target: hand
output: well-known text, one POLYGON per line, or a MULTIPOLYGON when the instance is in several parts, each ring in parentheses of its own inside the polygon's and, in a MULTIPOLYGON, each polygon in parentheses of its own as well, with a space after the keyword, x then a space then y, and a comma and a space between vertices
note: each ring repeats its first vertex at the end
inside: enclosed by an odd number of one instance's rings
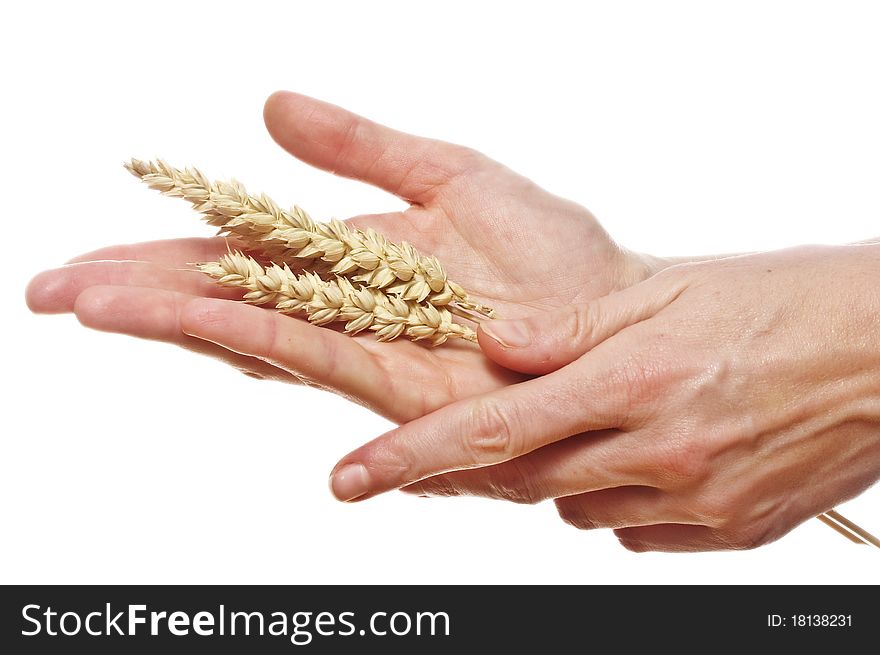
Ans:
POLYGON ((406 485, 414 493, 448 495, 472 494, 528 502, 554 497, 561 517, 578 528, 614 528, 624 545, 634 550, 701 550, 754 547, 779 537, 800 523, 863 491, 880 476, 880 246, 811 247, 674 266, 627 290, 583 304, 524 320, 484 323, 478 338, 487 357, 513 370, 547 375, 477 397, 458 401, 390 432, 346 456, 335 470, 347 472, 338 496, 364 498, 406 485))
MULTIPOLYGON (((380 126, 332 105, 291 93, 276 93, 265 104, 265 122, 273 138, 295 156, 319 168, 376 185, 410 202, 407 211, 351 218, 359 227, 372 227, 394 240, 406 240, 443 261, 455 280, 506 317, 516 317, 588 300, 643 280, 661 265, 660 261, 622 251, 585 208, 553 196, 499 164, 467 148, 408 135, 380 126)), ((251 376, 317 385, 344 395, 398 422, 410 420, 454 401, 492 391, 526 378, 487 360, 477 348, 468 344, 450 344, 433 350, 410 342, 376 343, 371 336, 353 338, 259 308, 228 301, 240 295, 218 287, 199 273, 178 270, 188 262, 214 260, 228 248, 223 239, 187 239, 105 248, 80 257, 67 266, 38 275, 28 287, 28 304, 37 312, 73 312, 88 327, 170 342, 224 360, 251 376)))

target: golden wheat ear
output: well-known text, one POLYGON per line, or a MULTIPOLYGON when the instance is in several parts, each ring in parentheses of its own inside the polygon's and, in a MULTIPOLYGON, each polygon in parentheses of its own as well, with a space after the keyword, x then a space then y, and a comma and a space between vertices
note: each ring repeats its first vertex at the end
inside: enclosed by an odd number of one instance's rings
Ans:
POLYGON ((449 305, 451 311, 465 315, 469 312, 485 317, 494 317, 494 310, 471 300, 464 288, 447 278, 446 272, 436 257, 421 254, 409 243, 395 244, 370 228, 363 232, 337 220, 326 223, 315 221, 299 206, 285 212, 267 195, 253 196, 237 181, 211 181, 196 168, 176 169, 160 159, 154 162, 133 159, 124 164, 127 170, 151 187, 166 195, 186 199, 222 234, 239 236, 256 252, 271 261, 312 270, 319 274, 345 276, 370 288, 381 289, 389 296, 394 296, 406 301, 427 302, 436 307, 449 305))
POLYGON ((220 284, 245 290, 244 300, 253 304, 273 306, 283 313, 302 313, 315 325, 325 325, 335 322, 345 322, 344 331, 351 335, 366 330, 374 331, 379 341, 390 341, 404 335, 414 340, 425 340, 434 345, 439 345, 454 337, 476 342, 476 334, 471 328, 453 322, 451 313, 445 308, 389 295, 380 289, 354 283, 342 276, 325 280, 313 273, 296 274, 286 265, 280 266, 275 264, 265 267, 252 258, 240 252, 233 252, 223 256, 219 261, 199 264, 198 269, 214 278, 220 284))

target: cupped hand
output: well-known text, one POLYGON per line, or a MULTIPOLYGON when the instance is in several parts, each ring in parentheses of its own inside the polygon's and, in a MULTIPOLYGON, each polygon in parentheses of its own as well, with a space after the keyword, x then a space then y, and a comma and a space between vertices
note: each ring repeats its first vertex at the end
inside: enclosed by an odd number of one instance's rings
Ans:
POLYGON ((361 499, 409 484, 408 491, 431 495, 479 495, 524 502, 554 498, 562 518, 579 528, 615 528, 623 544, 634 550, 700 550, 753 547, 774 540, 802 522, 859 493, 880 477, 880 246, 810 247, 673 266, 626 290, 582 304, 522 320, 484 323, 478 338, 488 358, 516 371, 546 374, 500 390, 456 402, 394 430, 348 455, 337 465, 333 488, 340 499, 361 499))
MULTIPOLYGON (((293 155, 321 169, 375 185, 409 202, 405 211, 355 217, 349 220, 360 227, 372 227, 394 240, 407 240, 424 252, 438 255, 452 277, 480 301, 496 308, 500 316, 513 318, 590 300, 647 278, 661 262, 626 252, 616 245, 586 209, 551 194, 499 164, 468 148, 409 135, 386 128, 335 106, 296 94, 280 91, 268 99, 263 117, 273 138, 293 155)), ((492 391, 528 377, 492 363, 472 344, 451 344, 434 349, 402 340, 379 344, 370 336, 351 337, 267 310, 230 301, 238 297, 235 291, 223 290, 198 273, 181 270, 188 262, 214 260, 228 248, 223 239, 184 239, 106 248, 77 258, 66 266, 39 274, 28 287, 27 300, 36 312, 73 312, 88 327, 166 341, 222 359, 251 376, 310 384, 337 392, 397 422, 408 421, 457 400, 492 391)))

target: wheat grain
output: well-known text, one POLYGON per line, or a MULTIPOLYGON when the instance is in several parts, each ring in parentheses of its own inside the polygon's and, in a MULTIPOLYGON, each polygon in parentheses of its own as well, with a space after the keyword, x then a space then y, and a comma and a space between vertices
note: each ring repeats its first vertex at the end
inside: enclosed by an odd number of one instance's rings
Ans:
POLYGON ((184 198, 223 234, 237 235, 269 260, 332 275, 349 276, 354 280, 407 301, 428 302, 436 306, 450 305, 450 309, 472 311, 487 317, 495 317, 492 309, 471 301, 463 288, 448 278, 437 257, 423 255, 407 242, 394 244, 372 229, 362 231, 337 220, 325 223, 315 221, 297 205, 289 212, 282 209, 266 195, 251 196, 240 182, 211 182, 197 169, 177 169, 162 161, 148 162, 133 159, 124 165, 132 174, 166 195, 184 198))
POLYGON ((216 262, 197 264, 198 269, 216 279, 221 285, 246 289, 244 300, 257 305, 272 305, 283 313, 304 312, 312 324, 321 325, 345 320, 344 332, 353 335, 364 330, 375 331, 378 341, 390 341, 404 334, 415 340, 427 340, 433 345, 439 345, 451 338, 460 338, 476 342, 476 334, 471 328, 453 322, 451 313, 445 308, 389 295, 380 289, 353 283, 342 276, 325 280, 313 273, 296 274, 285 264, 281 266, 274 264, 265 267, 252 258, 240 252, 230 252, 216 262))

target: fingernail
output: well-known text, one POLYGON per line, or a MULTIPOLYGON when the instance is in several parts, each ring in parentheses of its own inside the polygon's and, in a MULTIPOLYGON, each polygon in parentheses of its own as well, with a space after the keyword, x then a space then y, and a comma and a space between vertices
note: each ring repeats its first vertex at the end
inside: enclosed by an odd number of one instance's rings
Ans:
POLYGON ((481 330, 488 336, 496 341, 505 348, 518 348, 528 346, 531 341, 529 332, 523 321, 518 321, 494 320, 481 323, 481 330))
POLYGON ((330 479, 330 487, 332 492, 337 499, 341 501, 346 502, 353 500, 363 495, 368 492, 370 485, 370 477, 366 468, 361 464, 350 464, 345 466, 333 473, 330 479))

